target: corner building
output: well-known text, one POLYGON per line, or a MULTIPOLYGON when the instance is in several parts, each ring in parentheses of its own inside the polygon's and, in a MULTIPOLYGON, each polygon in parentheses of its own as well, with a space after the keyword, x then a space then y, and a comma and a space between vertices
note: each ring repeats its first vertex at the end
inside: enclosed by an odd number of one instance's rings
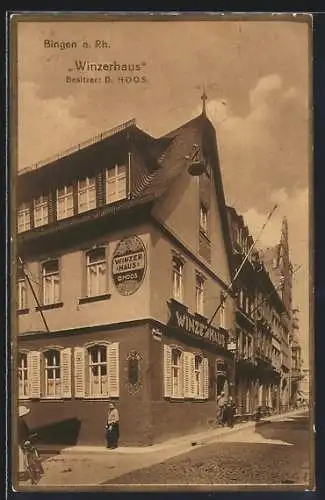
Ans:
POLYGON ((217 392, 228 388, 233 357, 227 349, 234 323, 234 302, 229 296, 210 326, 209 321, 220 301, 220 295, 231 281, 230 269, 231 245, 214 128, 203 110, 202 114, 161 138, 156 139, 139 129, 132 120, 46 162, 21 171, 17 183, 17 251, 20 262, 17 273, 18 385, 20 402, 32 407, 28 422, 44 442, 103 445, 108 401, 114 401, 120 413, 120 445, 146 445, 205 426, 208 420, 215 418, 217 392), (188 169, 193 162, 204 162, 205 169, 201 176, 191 176, 188 169))

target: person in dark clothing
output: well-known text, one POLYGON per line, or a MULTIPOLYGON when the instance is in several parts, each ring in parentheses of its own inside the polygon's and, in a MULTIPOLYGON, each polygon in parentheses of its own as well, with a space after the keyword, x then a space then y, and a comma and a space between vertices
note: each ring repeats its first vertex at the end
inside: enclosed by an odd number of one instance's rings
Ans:
POLYGON ((106 434, 107 448, 113 449, 117 448, 118 444, 119 436, 119 414, 113 403, 109 403, 109 409, 107 419, 106 430, 106 434))
POLYGON ((234 401, 233 403, 233 398, 230 396, 226 404, 225 411, 225 419, 227 426, 232 428, 234 425, 234 419, 236 408, 234 401))

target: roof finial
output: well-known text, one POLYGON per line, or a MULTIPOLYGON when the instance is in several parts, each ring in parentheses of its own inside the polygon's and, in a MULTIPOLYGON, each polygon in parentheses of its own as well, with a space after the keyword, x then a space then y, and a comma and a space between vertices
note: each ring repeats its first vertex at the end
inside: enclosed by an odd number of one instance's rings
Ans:
POLYGON ((206 106, 207 96, 205 90, 205 86, 203 86, 203 92, 201 96, 202 102, 202 114, 206 115, 206 106))

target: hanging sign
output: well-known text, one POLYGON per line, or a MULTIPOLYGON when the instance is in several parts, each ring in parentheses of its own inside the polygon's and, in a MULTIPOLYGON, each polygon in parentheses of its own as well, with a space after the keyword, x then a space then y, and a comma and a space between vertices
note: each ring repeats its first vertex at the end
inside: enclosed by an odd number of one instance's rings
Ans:
POLYGON ((112 260, 112 275, 115 287, 120 294, 126 296, 134 294, 140 287, 144 279, 147 265, 146 250, 142 240, 136 236, 131 236, 123 239, 118 243, 114 252, 112 260))

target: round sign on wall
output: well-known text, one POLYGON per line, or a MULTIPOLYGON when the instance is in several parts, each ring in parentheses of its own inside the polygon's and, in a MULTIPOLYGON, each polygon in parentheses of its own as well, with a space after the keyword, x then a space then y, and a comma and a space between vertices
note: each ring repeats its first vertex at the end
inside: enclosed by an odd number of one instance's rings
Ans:
POLYGON ((126 296, 134 294, 139 288, 144 280, 147 262, 145 246, 140 238, 136 236, 131 236, 123 239, 118 243, 114 252, 112 260, 112 274, 114 283, 117 290, 120 294, 126 296))

